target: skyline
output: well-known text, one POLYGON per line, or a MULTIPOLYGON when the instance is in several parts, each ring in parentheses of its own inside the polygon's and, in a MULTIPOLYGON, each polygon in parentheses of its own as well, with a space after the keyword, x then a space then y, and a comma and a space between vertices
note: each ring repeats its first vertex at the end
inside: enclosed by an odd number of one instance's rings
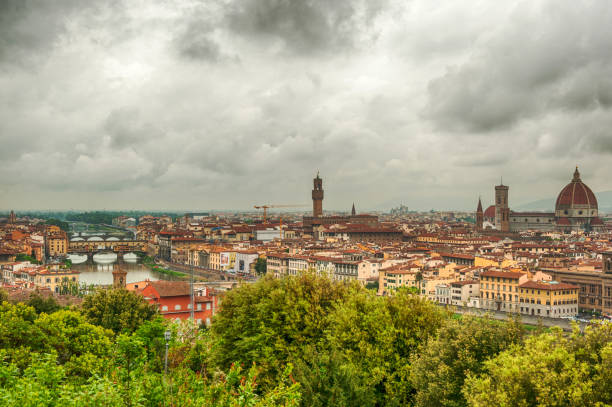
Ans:
POLYGON ((501 177, 510 188, 510 207, 557 196, 578 163, 584 182, 597 192, 612 190, 610 178, 612 82, 612 29, 609 24, 612 8, 607 2, 492 2, 444 3, 351 0, 296 2, 266 0, 230 1, 112 1, 89 3, 65 0, 52 3, 11 1, 0 4, 0 205, 4 210, 61 209, 249 209, 255 204, 308 202, 311 179, 320 169, 326 193, 323 209, 348 210, 354 201, 358 211, 386 209, 403 203, 414 210, 447 209, 474 211, 479 194, 487 206, 493 202, 493 187, 501 177))

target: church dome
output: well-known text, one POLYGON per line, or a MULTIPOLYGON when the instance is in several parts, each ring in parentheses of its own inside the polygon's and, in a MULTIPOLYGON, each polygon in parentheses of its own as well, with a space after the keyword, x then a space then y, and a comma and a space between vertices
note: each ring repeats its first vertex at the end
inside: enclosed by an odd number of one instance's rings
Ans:
POLYGON ((581 181, 579 172, 576 166, 572 181, 562 189, 557 198, 555 208, 557 216, 588 217, 597 216, 598 205, 595 195, 589 187, 581 181))

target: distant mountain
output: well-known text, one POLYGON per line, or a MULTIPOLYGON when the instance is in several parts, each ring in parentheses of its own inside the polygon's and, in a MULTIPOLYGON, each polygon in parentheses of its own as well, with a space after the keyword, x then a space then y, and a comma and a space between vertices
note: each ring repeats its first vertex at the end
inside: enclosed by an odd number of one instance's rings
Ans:
MULTIPOLYGON (((549 198, 530 202, 513 207, 511 208, 518 211, 553 211, 556 199, 557 198, 549 198)), ((598 203, 599 211, 603 213, 612 213, 612 191, 604 191, 600 192, 595 193, 598 203)))

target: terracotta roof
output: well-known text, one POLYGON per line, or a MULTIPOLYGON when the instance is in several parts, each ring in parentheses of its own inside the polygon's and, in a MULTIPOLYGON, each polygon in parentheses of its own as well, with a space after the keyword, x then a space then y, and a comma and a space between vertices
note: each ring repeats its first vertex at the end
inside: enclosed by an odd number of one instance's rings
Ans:
POLYGON ((495 216, 495 206, 493 205, 491 205, 484 211, 483 216, 486 218, 494 218, 495 216))
POLYGON ((591 219, 591 225, 603 225, 603 221, 598 217, 596 217, 591 219))
POLYGON ((450 284, 453 286, 460 286, 474 284, 479 284, 479 281, 473 280, 468 280, 464 281, 456 281, 450 284))
POLYGON ((558 196, 555 206, 557 210, 562 209, 570 208, 576 205, 587 205, 591 208, 598 209, 597 201, 595 196, 591 189, 582 182, 577 167, 572 181, 562 189, 558 196))
POLYGON ((186 296, 190 296, 190 288, 188 282, 178 281, 163 281, 152 281, 148 284, 153 287, 160 296, 161 297, 186 296))
POLYGON ((548 290, 552 291, 559 290, 578 289, 579 287, 574 285, 565 283, 549 282, 544 282, 528 281, 519 285, 520 288, 528 288, 535 289, 548 290))
POLYGON ((562 217, 557 220, 557 225, 571 225, 568 218, 564 217, 562 217))
POLYGON ((526 274, 527 273, 512 272, 496 271, 490 270, 492 271, 486 271, 480 274, 480 276, 493 277, 508 278, 513 279, 517 279, 526 274))
POLYGON ((456 258, 461 259, 474 260, 475 257, 473 255, 457 253, 441 253, 443 252, 439 253, 441 257, 456 258))

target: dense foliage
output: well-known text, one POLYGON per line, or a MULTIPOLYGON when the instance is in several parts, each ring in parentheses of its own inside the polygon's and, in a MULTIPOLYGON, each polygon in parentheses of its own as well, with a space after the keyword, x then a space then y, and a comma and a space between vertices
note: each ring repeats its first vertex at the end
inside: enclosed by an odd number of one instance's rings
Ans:
POLYGON ((16 259, 15 260, 19 262, 26 261, 27 261, 33 264, 41 264, 35 257, 25 254, 21 253, 16 255, 16 259))
POLYGON ((267 261, 265 258, 259 257, 256 261, 255 266, 255 270, 257 275, 262 275, 266 274, 267 268, 267 261))
POLYGON ((82 306, 83 313, 90 322, 111 330, 116 333, 126 332, 130 333, 135 331, 146 321, 151 320, 156 313, 156 309, 146 301, 142 296, 130 291, 122 289, 117 289, 113 290, 99 290, 92 295, 85 297, 82 306))
POLYGON ((72 213, 67 215, 65 220, 72 221, 76 221, 93 224, 112 224, 112 220, 120 215, 119 213, 102 211, 92 211, 94 212, 72 213))
POLYGON ((160 318, 140 297, 122 290, 99 291, 86 298, 81 309, 65 309, 45 304, 41 298, 30 298, 31 305, 0 303, 0 405, 17 406, 300 406, 604 406, 612 404, 612 326, 608 324, 568 334, 557 330, 527 333, 519 320, 498 321, 466 316, 459 318, 405 290, 392 297, 381 297, 355 283, 338 283, 308 273, 285 279, 264 278, 253 284, 244 284, 226 294, 211 329, 197 329, 188 322, 172 323, 160 318), (168 373, 164 376, 165 330, 172 331, 168 356, 168 373))
POLYGON ((49 225, 53 225, 57 226, 62 230, 68 232, 70 228, 70 226, 68 222, 63 221, 53 218, 49 218, 51 219, 47 219, 45 223, 49 225))

